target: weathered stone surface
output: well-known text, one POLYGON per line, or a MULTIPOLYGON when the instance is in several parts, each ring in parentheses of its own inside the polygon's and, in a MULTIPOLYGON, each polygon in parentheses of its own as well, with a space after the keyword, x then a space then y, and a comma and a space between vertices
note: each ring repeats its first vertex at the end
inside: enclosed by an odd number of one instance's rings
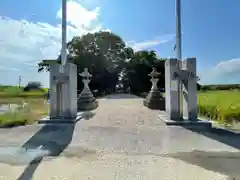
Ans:
POLYGON ((94 110, 95 109, 98 107, 98 103, 95 98, 96 97, 94 97, 90 95, 91 96, 80 96, 78 100, 78 111, 94 110))
POLYGON ((81 93, 80 93, 77 103, 78 101, 78 111, 84 111, 96 109, 98 107, 98 103, 92 93, 88 85, 89 84, 91 80, 90 79, 92 75, 89 73, 87 68, 85 68, 83 73, 80 73, 80 74, 83 78, 84 87, 81 93))
POLYGON ((192 121, 195 121, 197 118, 197 87, 196 66, 196 58, 187 58, 189 59, 185 60, 185 65, 183 68, 187 69, 188 74, 187 77, 187 82, 183 83, 183 88, 185 92, 183 95, 183 116, 192 121), (189 73, 191 74, 193 75, 189 75, 189 73))
POLYGON ((50 107, 49 118, 52 119, 64 119, 69 120, 72 116, 74 119, 77 115, 77 100, 76 102, 77 96, 77 66, 74 64, 70 63, 66 63, 64 73, 60 72, 60 64, 55 63, 57 64, 52 63, 54 64, 50 64, 50 88, 49 95, 50 107))
POLYGON ((153 91, 150 91, 148 95, 144 101, 143 103, 144 105, 145 106, 151 109, 165 110, 165 100, 163 96, 161 95, 160 91, 156 90, 151 90, 153 91))
POLYGON ((198 121, 197 114, 197 89, 196 62, 196 58, 189 58, 181 62, 182 66, 179 69, 179 64, 180 62, 176 59, 171 59, 165 62, 165 87, 166 91, 165 95, 166 101, 166 111, 168 115, 167 119, 171 121, 167 121, 166 120, 166 124, 171 125, 184 125, 188 124, 201 125, 203 121, 198 121), (172 121, 179 121, 179 123, 173 122, 172 121), (194 123, 190 123, 190 121, 194 121, 194 123), (181 88, 180 83, 183 83, 181 88))
POLYGON ((174 74, 179 71, 178 64, 178 60, 176 59, 170 59, 165 62, 165 93, 166 107, 166 111, 168 115, 168 118, 174 120, 181 120, 180 113, 181 108, 180 103, 180 95, 179 91, 180 89, 179 84, 179 80, 175 78, 174 74))
POLYGON ((157 86, 157 84, 159 80, 158 76, 160 76, 160 74, 161 73, 157 72, 156 68, 153 68, 151 73, 149 75, 151 78, 152 86, 150 91, 148 95, 144 101, 143 103, 144 105, 145 106, 151 109, 165 110, 165 100, 161 94, 157 86))

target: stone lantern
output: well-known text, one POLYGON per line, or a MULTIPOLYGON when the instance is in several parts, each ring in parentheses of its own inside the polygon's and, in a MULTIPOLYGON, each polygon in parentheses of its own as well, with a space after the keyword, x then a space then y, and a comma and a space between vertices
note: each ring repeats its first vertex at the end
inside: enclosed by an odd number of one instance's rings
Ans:
POLYGON ((79 111, 88 110, 92 110, 97 108, 98 107, 98 103, 92 93, 89 87, 89 84, 91 80, 92 75, 88 72, 88 68, 84 68, 84 72, 83 72, 79 74, 82 78, 82 82, 84 83, 84 87, 78 98, 78 109, 79 111))
POLYGON ((149 75, 151 78, 152 85, 151 89, 143 103, 144 105, 145 106, 151 109, 165 110, 165 100, 157 86, 158 80, 159 82, 159 76, 162 74, 158 72, 154 66, 152 69, 152 71, 149 75))

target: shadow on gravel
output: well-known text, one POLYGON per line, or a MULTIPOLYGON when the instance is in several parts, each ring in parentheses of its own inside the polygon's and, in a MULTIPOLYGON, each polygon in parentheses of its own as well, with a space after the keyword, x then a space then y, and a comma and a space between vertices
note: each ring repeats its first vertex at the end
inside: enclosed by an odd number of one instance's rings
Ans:
POLYGON ((198 129, 185 128, 191 131, 199 134, 212 139, 220 142, 237 149, 240 150, 240 133, 231 131, 225 129, 219 128, 214 128, 214 127, 209 130, 209 131, 198 129))
POLYGON ((132 94, 129 94, 125 93, 127 94, 121 93, 114 93, 116 94, 112 94, 102 97, 102 99, 138 99, 141 98, 137 96, 132 94))
MULTIPOLYGON (((179 159, 188 163, 199 166, 205 169, 227 175, 227 177, 228 175, 230 180, 237 180, 240 176, 239 166, 240 164, 240 151, 238 152, 216 152, 200 151, 196 150, 198 151, 186 152, 181 152, 173 154, 168 154, 165 156, 169 156, 173 158, 179 159)), ((239 150, 240 148, 240 134, 223 129, 217 128, 213 128, 208 131, 205 130, 188 128, 185 127, 186 129, 204 136, 220 142, 237 149, 239 150)))
POLYGON ((193 151, 191 152, 180 152, 173 154, 167 154, 166 156, 181 160, 193 165, 196 165, 205 169, 215 172, 220 172, 218 173, 224 174, 228 176, 229 180, 237 180, 240 176, 239 166, 240 164, 240 153, 238 152, 215 152, 197 151, 193 151))
MULTIPOLYGON (((73 135, 75 127, 75 124, 64 124, 54 125, 46 124, 22 146, 22 151, 26 153, 27 155, 28 151, 34 150, 39 152, 31 161, 28 165, 27 167, 17 180, 31 180, 33 177, 35 171, 40 164, 43 159, 44 156, 58 156, 65 150, 72 140, 73 135)), ((90 112, 85 112, 80 119, 88 120, 94 116, 94 113, 90 112)))

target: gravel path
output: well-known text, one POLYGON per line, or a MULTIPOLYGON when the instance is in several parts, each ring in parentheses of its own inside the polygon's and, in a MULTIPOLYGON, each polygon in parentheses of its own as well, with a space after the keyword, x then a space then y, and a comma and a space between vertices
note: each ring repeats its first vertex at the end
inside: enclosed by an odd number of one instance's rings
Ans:
POLYGON ((116 95, 111 95, 99 100, 99 108, 92 112, 84 113, 85 119, 78 122, 74 128, 72 125, 44 126, 36 125, 11 129, 0 129, 0 180, 22 180, 39 179, 48 180, 52 179, 61 180, 65 179, 80 180, 111 180, 116 179, 123 180, 127 179, 132 180, 153 179, 160 180, 193 180, 202 179, 207 180, 240 179, 239 167, 240 161, 240 154, 235 137, 229 136, 220 137, 219 135, 212 136, 208 133, 201 134, 178 127, 166 127, 157 117, 160 111, 149 110, 142 105, 142 99, 126 94, 120 94, 116 95), (21 146, 28 149, 38 149, 32 152, 23 150, 16 152, 21 146), (44 155, 44 158, 28 163, 35 157, 44 155))

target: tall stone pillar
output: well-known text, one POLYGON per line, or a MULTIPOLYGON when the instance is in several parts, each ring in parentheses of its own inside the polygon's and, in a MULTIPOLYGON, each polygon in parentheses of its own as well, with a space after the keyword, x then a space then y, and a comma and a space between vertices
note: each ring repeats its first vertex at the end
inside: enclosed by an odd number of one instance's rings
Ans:
POLYGON ((68 76, 68 80, 65 85, 64 98, 65 112, 64 116, 68 117, 75 118, 77 114, 77 67, 75 64, 71 63, 67 63, 65 71, 68 76))
POLYGON ((183 114, 184 118, 185 118, 191 121, 196 121, 197 119, 197 83, 196 64, 196 58, 189 58, 185 60, 184 61, 182 67, 185 72, 185 80, 183 80, 183 114))
POLYGON ((58 89, 55 78, 58 74, 59 72, 60 64, 55 63, 51 63, 50 66, 49 78, 50 84, 49 91, 49 95, 50 109, 49 114, 50 118, 61 116, 60 115, 61 108, 59 104, 56 103, 58 103, 58 99, 60 95, 58 91, 58 89))
POLYGON ((170 59, 165 62, 165 91, 166 111, 169 117, 167 118, 171 120, 175 120, 179 121, 180 119, 180 112, 179 93, 179 82, 178 84, 179 79, 174 75, 179 72, 178 61, 177 59, 170 59))
POLYGON ((64 73, 60 72, 61 65, 55 61, 51 61, 50 63, 49 61, 50 69, 50 89, 49 93, 50 107, 49 117, 43 119, 39 121, 39 123, 56 122, 71 122, 72 120, 76 120, 77 116, 77 69, 76 65, 71 63, 67 63, 64 67, 64 73), (52 119, 54 121, 49 121, 52 119))
POLYGON ((210 129, 212 126, 211 122, 198 119, 197 114, 197 87, 196 64, 196 58, 189 58, 183 62, 182 67, 183 68, 179 69, 178 62, 176 59, 171 59, 166 61, 165 66, 165 88, 166 96, 165 94, 166 106, 166 114, 160 114, 159 117, 162 120, 168 125, 179 126, 184 126, 188 128, 196 128, 210 129), (179 94, 180 96, 179 87, 179 81, 183 82, 183 104, 179 104, 179 94), (184 119, 180 118, 180 105, 183 105, 183 113, 184 119))

